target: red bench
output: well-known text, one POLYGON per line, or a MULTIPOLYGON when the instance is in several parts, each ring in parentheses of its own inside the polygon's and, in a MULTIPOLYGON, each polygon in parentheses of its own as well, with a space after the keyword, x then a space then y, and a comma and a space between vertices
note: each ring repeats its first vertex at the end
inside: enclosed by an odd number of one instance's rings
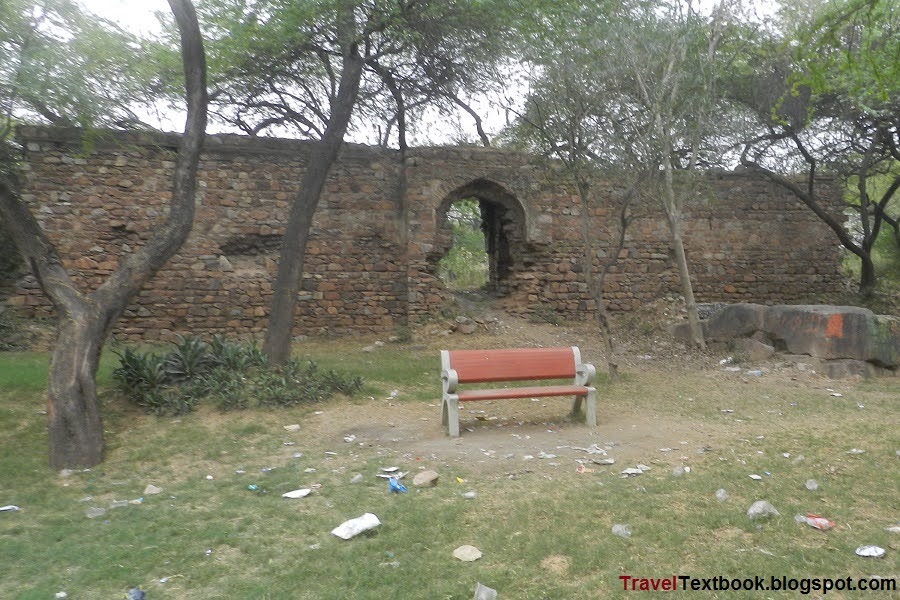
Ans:
POLYGON ((582 363, 579 349, 573 346, 554 348, 527 348, 496 350, 473 350, 441 351, 442 375, 442 425, 447 426, 450 436, 459 437, 459 403, 471 401, 566 396, 574 396, 573 414, 580 411, 582 398, 586 398, 586 423, 592 427, 596 426, 596 389, 590 385, 596 373, 594 365, 582 363), (458 390, 460 384, 495 382, 529 381, 573 378, 573 385, 549 385, 528 387, 458 390))

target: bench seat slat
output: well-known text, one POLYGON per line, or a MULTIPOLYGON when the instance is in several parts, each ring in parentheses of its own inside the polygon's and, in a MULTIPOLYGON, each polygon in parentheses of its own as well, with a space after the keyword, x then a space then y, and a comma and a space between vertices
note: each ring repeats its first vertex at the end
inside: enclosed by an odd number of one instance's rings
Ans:
POLYGON ((461 350, 449 352, 450 366, 457 371, 460 383, 474 383, 571 378, 575 375, 575 362, 571 347, 561 348, 524 348, 505 350, 461 350))
POLYGON ((563 385, 556 386, 549 386, 514 388, 504 388, 460 391, 457 393, 459 401, 463 402, 467 401, 486 400, 509 399, 562 396, 588 396, 589 390, 586 386, 563 385))

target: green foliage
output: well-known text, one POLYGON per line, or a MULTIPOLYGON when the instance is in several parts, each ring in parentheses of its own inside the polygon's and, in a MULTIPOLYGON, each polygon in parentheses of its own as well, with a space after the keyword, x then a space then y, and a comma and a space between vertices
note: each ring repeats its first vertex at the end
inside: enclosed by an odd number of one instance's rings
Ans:
POLYGON ((448 211, 447 217, 452 233, 453 245, 444 258, 438 263, 438 274, 447 287, 454 290, 470 290, 482 288, 488 282, 488 258, 485 251, 485 238, 480 226, 481 222, 480 208, 476 199, 466 199, 453 204, 448 211))
POLYGON ((551 307, 541 305, 534 308, 529 315, 529 320, 534 323, 547 323, 558 326, 563 323, 563 319, 557 311, 551 307))
POLYGON ((113 371, 113 378, 124 395, 149 412, 159 415, 176 415, 190 412, 203 398, 208 398, 222 410, 244 409, 254 407, 286 407, 326 400, 336 393, 351 395, 362 388, 362 378, 330 369, 320 369, 315 362, 291 360, 284 366, 267 366, 263 353, 255 346, 233 342, 217 335, 208 343, 194 336, 179 336, 167 354, 139 353, 129 348, 118 354, 119 366, 113 371))
POLYGON ((21 321, 7 309, 0 304, 0 352, 22 350, 28 349, 28 337, 23 330, 21 321))
POLYGON ((27 0, 11 0, 0 3, 0 105, 3 115, 0 125, 0 138, 9 137, 13 120, 46 122, 66 126, 138 125, 131 108, 152 96, 152 64, 148 63, 138 40, 111 22, 95 17, 71 0, 49 0, 38 2, 27 0))

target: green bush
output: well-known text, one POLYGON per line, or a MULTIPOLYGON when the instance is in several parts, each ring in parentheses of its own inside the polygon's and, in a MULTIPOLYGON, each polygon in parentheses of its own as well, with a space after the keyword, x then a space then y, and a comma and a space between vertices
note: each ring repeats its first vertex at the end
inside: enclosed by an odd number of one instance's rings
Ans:
POLYGON ((122 393, 136 404, 157 415, 176 415, 190 412, 202 400, 207 398, 221 410, 236 410, 269 406, 284 407, 323 401, 338 393, 350 395, 360 390, 363 384, 362 378, 327 369, 319 369, 315 363, 292 360, 283 366, 268 365, 263 354, 254 344, 250 345, 230 341, 217 335, 208 343, 194 336, 178 337, 169 352, 161 355, 150 352, 141 354, 129 348, 118 354, 120 363, 113 373, 113 377, 122 393))

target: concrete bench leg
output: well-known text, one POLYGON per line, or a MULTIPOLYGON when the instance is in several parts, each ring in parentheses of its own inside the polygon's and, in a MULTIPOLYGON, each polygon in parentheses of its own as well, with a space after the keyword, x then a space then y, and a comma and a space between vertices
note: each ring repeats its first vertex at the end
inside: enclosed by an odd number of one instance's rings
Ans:
POLYGON ((586 424, 590 427, 596 427, 597 423, 596 412, 596 389, 590 386, 587 397, 586 406, 586 424))
POLYGON ((582 396, 575 396, 571 412, 571 416, 574 417, 578 415, 581 411, 582 403, 582 396))
POLYGON ((442 401, 442 426, 447 426, 450 437, 460 437, 459 426, 459 404, 458 397, 451 395, 442 401))

